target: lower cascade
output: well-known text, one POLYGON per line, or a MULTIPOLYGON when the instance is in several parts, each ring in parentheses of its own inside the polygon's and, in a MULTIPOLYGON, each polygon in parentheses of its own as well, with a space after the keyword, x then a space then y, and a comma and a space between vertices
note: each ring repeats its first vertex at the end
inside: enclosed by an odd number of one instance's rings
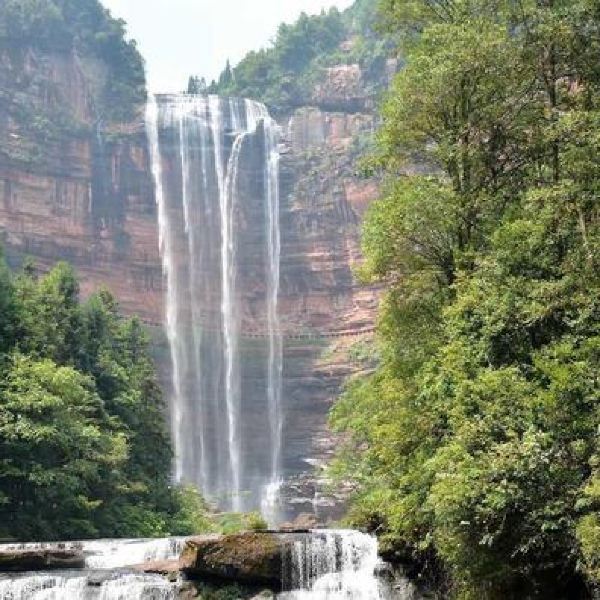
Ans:
POLYGON ((289 580, 286 584, 293 590, 279 595, 280 599, 291 600, 316 599, 341 600, 384 600, 393 597, 389 586, 377 577, 378 568, 382 564, 378 554, 378 543, 375 537, 358 532, 342 530, 318 530, 303 539, 296 541, 286 566, 289 580))
POLYGON ((73 549, 82 551, 85 557, 85 564, 88 569, 108 569, 125 567, 149 562, 175 560, 179 557, 185 544, 185 538, 179 537, 171 538, 95 540, 55 543, 0 544, 0 552, 4 552, 16 550, 49 550, 59 548, 69 550, 73 549))
POLYGON ((0 552, 23 550, 79 549, 85 556, 86 569, 52 572, 27 573, 11 575, 0 575, 0 600, 176 600, 179 586, 158 575, 127 572, 124 568, 148 562, 173 560, 179 558, 185 542, 185 538, 166 538, 162 539, 100 540, 60 543, 37 543, 0 545, 0 552))
POLYGON ((116 573, 102 580, 96 575, 89 574, 80 575, 71 572, 60 574, 42 574, 28 575, 6 578, 0 578, 0 599, 5 600, 176 600, 179 587, 158 575, 122 574, 116 573))
MULTIPOLYGON (((150 540, 109 540, 46 544, 0 545, 0 553, 17 550, 38 550, 77 549, 85 554, 85 568, 61 571, 9 574, 0 575, 0 600, 176 600, 186 596, 185 578, 146 573, 133 569, 134 565, 158 561, 173 561, 180 557, 187 541, 183 538, 150 540)), ((294 534, 266 532, 266 536, 276 535, 288 540, 281 551, 282 578, 280 591, 264 592, 260 597, 282 600, 415 600, 419 597, 408 581, 391 577, 390 571, 379 557, 377 539, 373 536, 350 530, 316 530, 306 533, 294 534)), ((254 598, 260 589, 241 593, 240 598, 254 598)), ((238 582, 234 578, 222 582, 223 588, 239 582, 245 590, 243 581, 238 582)), ((223 547, 230 543, 223 537, 223 547)))

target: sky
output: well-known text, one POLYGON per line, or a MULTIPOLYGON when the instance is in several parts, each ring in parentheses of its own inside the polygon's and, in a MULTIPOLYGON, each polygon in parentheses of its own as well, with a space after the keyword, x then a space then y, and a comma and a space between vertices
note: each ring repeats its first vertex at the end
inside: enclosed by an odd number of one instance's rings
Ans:
POLYGON ((128 24, 128 36, 138 41, 138 46, 146 61, 149 89, 154 92, 179 92, 186 88, 188 77, 193 74, 206 77, 208 81, 218 76, 228 57, 234 65, 249 51, 267 46, 274 36, 280 22, 293 22, 302 11, 312 14, 333 6, 343 9, 351 5, 353 0, 102 0, 104 5, 111 10, 113 16, 124 19, 128 24))

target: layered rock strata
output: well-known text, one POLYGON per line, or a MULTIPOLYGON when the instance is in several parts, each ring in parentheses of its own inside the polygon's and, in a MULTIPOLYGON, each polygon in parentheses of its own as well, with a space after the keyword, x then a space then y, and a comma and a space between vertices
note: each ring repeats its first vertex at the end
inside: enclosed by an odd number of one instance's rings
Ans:
MULTIPOLYGON (((346 377, 365 368, 351 359, 352 346, 371 342, 379 291, 356 284, 352 268, 360 263, 359 228, 364 211, 377 194, 377 183, 358 177, 356 160, 375 127, 374 100, 366 91, 359 66, 350 65, 328 69, 313 94, 313 103, 279 119, 283 130, 281 153, 281 283, 279 308, 284 338, 283 400, 285 412, 283 470, 289 484, 283 493, 289 500, 284 516, 315 510, 324 521, 339 514, 334 508, 340 501, 321 492, 322 477, 314 477, 337 443, 327 427, 327 414, 346 377)), ((80 277, 84 297, 101 287, 110 288, 126 313, 138 313, 147 323, 158 326, 163 322, 165 285, 159 253, 156 206, 141 108, 139 122, 127 124, 104 124, 94 108, 93 82, 74 54, 41 55, 31 50, 20 65, 7 54, 0 56, 0 89, 14 92, 16 72, 42 85, 20 85, 19 93, 26 95, 34 106, 60 107, 76 126, 66 127, 56 139, 32 145, 25 123, 9 118, 0 118, 0 136, 5 140, 0 149, 0 240, 13 267, 30 255, 43 272, 59 259, 73 263, 80 277)), ((265 374, 255 368, 261 345, 256 341, 263 333, 254 296, 265 282, 252 280, 252 256, 244 272, 247 312, 243 317, 241 352, 247 357, 241 383, 249 390, 250 403, 261 388, 255 382, 265 374)), ((168 356, 163 342, 157 345, 161 370, 168 381, 168 356)))
POLYGON ((32 133, 29 120, 11 118, 8 107, 0 119, 0 233, 0 238, 11 264, 16 267, 26 256, 33 257, 40 270, 46 270, 59 260, 67 260, 75 266, 81 279, 82 291, 85 296, 102 286, 108 287, 117 297, 126 312, 139 314, 148 321, 160 323, 162 319, 163 285, 157 239, 156 210, 148 162, 145 133, 142 122, 122 125, 104 124, 94 108, 93 81, 89 80, 75 53, 44 54, 29 49, 17 57, 7 52, 0 55, 0 90, 3 102, 30 107, 35 115, 54 114, 61 127, 44 122, 32 133))

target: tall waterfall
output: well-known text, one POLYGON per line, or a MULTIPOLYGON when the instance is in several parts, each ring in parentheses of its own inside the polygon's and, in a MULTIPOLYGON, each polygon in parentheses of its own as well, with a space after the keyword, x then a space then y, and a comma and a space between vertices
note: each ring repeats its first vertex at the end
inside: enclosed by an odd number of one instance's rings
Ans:
POLYGON ((280 247, 278 127, 263 105, 249 100, 186 95, 153 97, 148 103, 146 121, 158 209, 161 254, 167 283, 166 304, 166 326, 172 365, 172 398, 170 403, 175 454, 175 480, 193 483, 224 508, 238 510, 272 506, 272 499, 280 478, 283 419, 281 404, 282 366, 282 339, 278 313, 280 247))

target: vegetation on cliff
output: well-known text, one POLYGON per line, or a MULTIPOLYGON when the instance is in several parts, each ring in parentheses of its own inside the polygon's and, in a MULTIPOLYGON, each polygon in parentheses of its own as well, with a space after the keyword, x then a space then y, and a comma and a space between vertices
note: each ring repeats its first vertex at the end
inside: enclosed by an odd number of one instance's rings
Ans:
POLYGON ((333 424, 351 438, 336 465, 341 474, 355 479, 360 487, 349 517, 352 523, 378 530, 389 550, 414 559, 436 578, 444 597, 500 599, 587 597, 600 584, 600 393, 598 378, 600 363, 600 173, 600 75, 597 58, 600 42, 598 3, 587 0, 555 1, 417 0, 401 2, 382 0, 381 13, 385 25, 403 40, 408 66, 398 75, 383 106, 383 124, 377 137, 378 151, 367 166, 387 174, 385 192, 369 211, 364 230, 364 279, 386 282, 388 289, 379 320, 381 366, 372 377, 352 382, 332 414, 333 424), (430 165, 430 176, 400 177, 401 165, 416 158, 430 165))
POLYGON ((58 162, 63 151, 61 144, 78 137, 90 136, 92 125, 132 119, 146 99, 144 65, 134 41, 126 41, 124 21, 112 18, 97 0, 4 0, 0 5, 0 154, 12 162, 40 168, 58 162))
POLYGON ((311 95, 317 82, 321 80, 327 67, 340 65, 359 64, 366 77, 365 87, 379 85, 385 73, 386 61, 390 53, 389 41, 374 33, 372 0, 357 0, 352 7, 341 13, 336 7, 312 16, 303 13, 294 24, 281 24, 274 41, 270 47, 250 52, 239 64, 232 68, 229 61, 217 81, 207 86, 205 81, 198 77, 191 77, 187 88, 189 93, 206 93, 253 98, 267 104, 274 112, 284 112, 311 103, 311 95))
POLYGON ((30 264, 14 277, 0 261, 0 539, 67 539, 102 536, 153 536, 171 533, 188 534, 208 529, 206 508, 193 490, 174 490, 169 487, 171 452, 164 416, 165 410, 149 353, 147 339, 139 320, 119 318, 115 300, 104 290, 83 303, 79 302, 77 281, 71 268, 61 262, 47 275, 37 278, 30 264))

